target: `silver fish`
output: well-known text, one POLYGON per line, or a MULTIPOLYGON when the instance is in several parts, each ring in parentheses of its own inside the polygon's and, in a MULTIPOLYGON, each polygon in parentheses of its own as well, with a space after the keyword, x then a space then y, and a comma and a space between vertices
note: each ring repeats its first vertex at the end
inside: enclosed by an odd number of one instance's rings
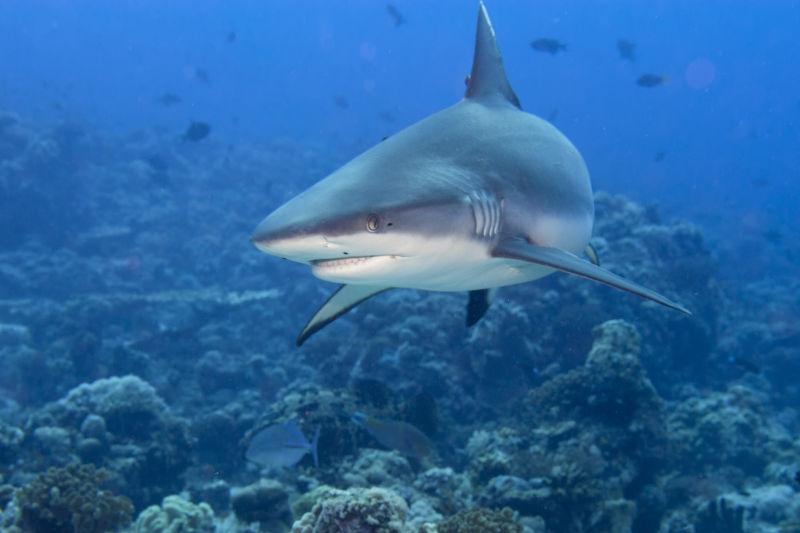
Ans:
POLYGON ((267 468, 274 468, 289 467, 298 463, 307 453, 311 453, 315 464, 318 468, 318 458, 317 449, 320 430, 318 425, 311 443, 307 440, 296 421, 292 421, 268 426, 256 433, 252 438, 247 449, 245 456, 247 460, 267 468))

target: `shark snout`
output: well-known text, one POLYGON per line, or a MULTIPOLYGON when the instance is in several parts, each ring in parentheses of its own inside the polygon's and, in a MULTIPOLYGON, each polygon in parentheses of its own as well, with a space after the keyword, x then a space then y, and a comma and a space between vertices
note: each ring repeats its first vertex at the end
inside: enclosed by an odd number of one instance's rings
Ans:
POLYGON ((267 217, 256 227, 251 236, 251 242, 261 251, 273 255, 289 259, 296 259, 296 255, 309 245, 308 241, 309 235, 301 229, 289 227, 273 215, 267 217))
POLYGON ((334 258, 339 258, 342 254, 340 245, 316 231, 286 225, 278 223, 269 216, 258 225, 251 236, 251 241, 260 251, 275 256, 303 263, 308 263, 315 260, 334 258))
POLYGON ((280 238, 279 237, 278 232, 267 216, 255 229, 250 238, 251 242, 260 250, 267 253, 270 253, 270 245, 280 238))

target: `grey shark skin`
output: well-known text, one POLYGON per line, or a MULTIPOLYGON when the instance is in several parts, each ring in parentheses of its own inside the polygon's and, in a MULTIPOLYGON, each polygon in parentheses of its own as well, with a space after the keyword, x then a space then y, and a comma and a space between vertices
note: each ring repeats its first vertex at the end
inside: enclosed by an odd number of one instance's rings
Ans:
POLYGON ((688 314, 684 307, 650 290, 615 275, 578 256, 586 247, 593 231, 594 204, 588 170, 578 150, 552 124, 522 111, 517 97, 508 82, 486 9, 480 2, 474 60, 463 101, 434 114, 379 143, 271 213, 257 227, 251 240, 263 252, 309 265, 317 278, 343 284, 316 313, 297 339, 298 346, 311 335, 365 299, 390 288, 409 288, 436 291, 470 291, 468 325, 476 322, 489 306, 489 289, 538 279, 559 270, 614 286, 688 314))

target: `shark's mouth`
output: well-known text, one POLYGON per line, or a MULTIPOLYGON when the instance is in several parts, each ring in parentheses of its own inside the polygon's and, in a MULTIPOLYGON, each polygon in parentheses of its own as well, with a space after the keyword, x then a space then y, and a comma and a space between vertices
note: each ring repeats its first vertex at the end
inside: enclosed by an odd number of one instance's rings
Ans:
POLYGON ((372 256, 352 256, 340 258, 311 260, 310 264, 313 274, 320 279, 339 283, 364 282, 368 280, 383 279, 388 271, 393 269, 396 261, 401 256, 391 255, 376 255, 372 256))
POLYGON ((370 263, 382 258, 392 257, 391 256, 381 255, 375 256, 366 256, 350 257, 330 259, 317 259, 310 262, 313 267, 318 270, 345 268, 359 266, 365 266, 370 263))

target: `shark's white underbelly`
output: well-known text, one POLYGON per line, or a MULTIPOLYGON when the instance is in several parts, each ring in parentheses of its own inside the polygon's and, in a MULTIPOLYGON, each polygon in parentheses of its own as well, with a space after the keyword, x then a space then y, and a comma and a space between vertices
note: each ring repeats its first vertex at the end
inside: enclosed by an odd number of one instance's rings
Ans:
MULTIPOLYGON (((474 240, 432 239, 426 243, 426 253, 412 256, 388 255, 349 258, 312 265, 312 272, 318 278, 337 283, 419 289, 433 291, 465 291, 509 285, 531 281, 553 273, 552 269, 524 262, 491 257, 489 243, 474 240)), ((418 242, 415 251, 420 251, 418 242)))

